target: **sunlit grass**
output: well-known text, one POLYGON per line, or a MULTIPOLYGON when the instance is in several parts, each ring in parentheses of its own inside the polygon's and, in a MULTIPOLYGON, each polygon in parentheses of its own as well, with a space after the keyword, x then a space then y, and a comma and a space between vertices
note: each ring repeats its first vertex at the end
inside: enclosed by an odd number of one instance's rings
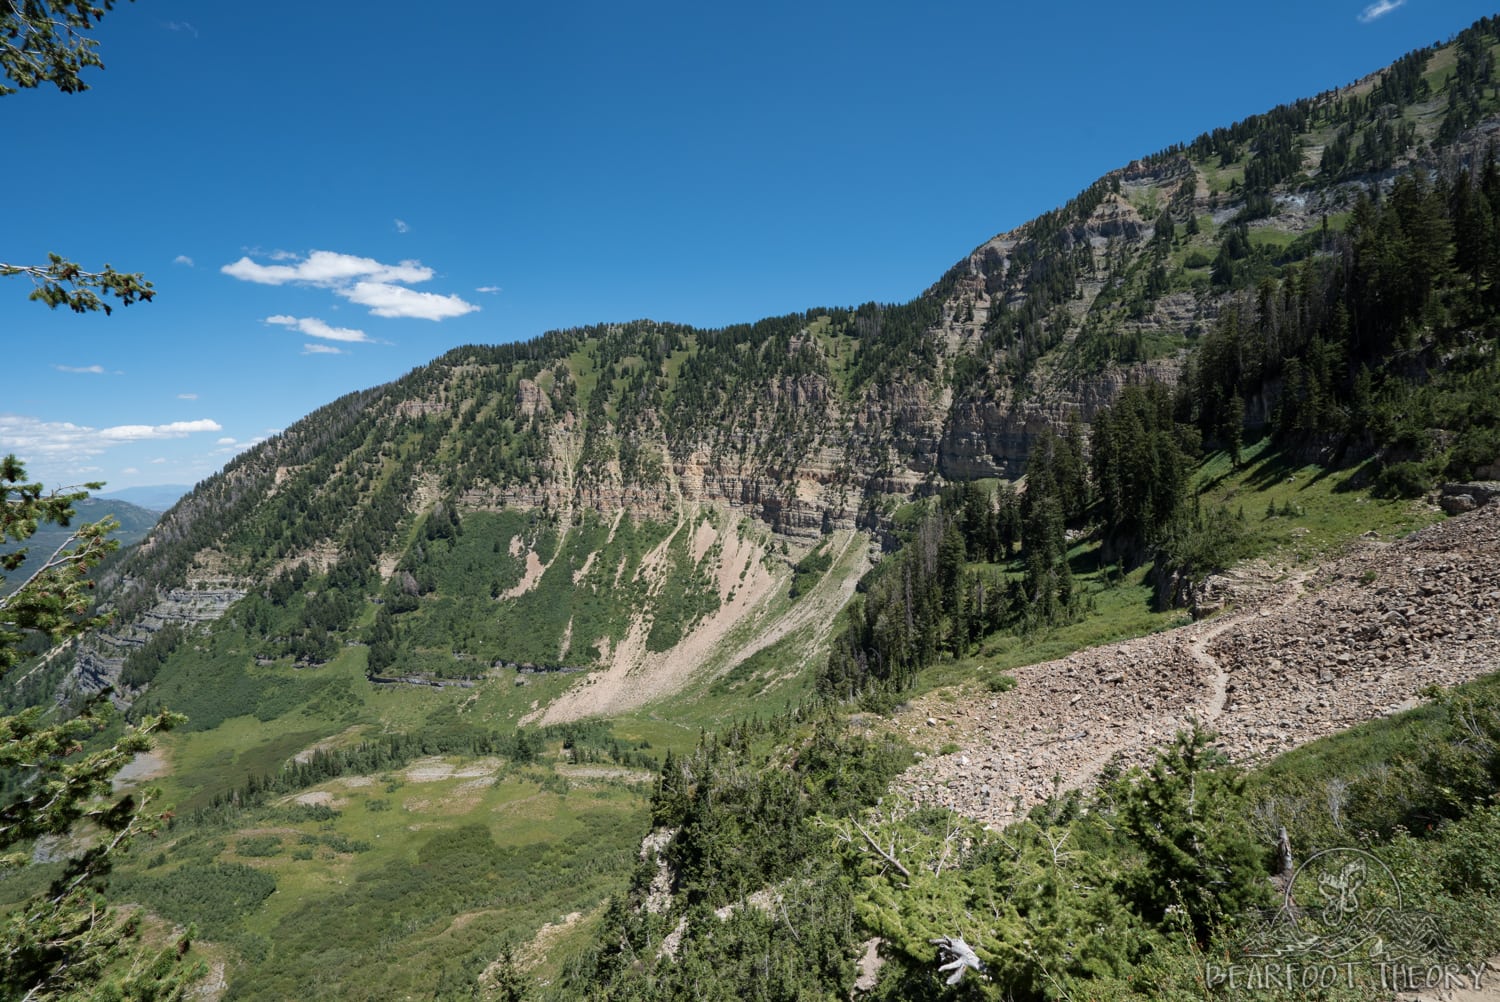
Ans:
POLYGON ((1239 467, 1234 469, 1228 452, 1211 453, 1200 466, 1194 482, 1204 501, 1222 504, 1237 512, 1243 510, 1249 531, 1261 541, 1261 549, 1287 561, 1304 561, 1334 553, 1368 531, 1389 540, 1441 519, 1441 513, 1422 502, 1371 498, 1366 487, 1368 470, 1363 466, 1333 470, 1297 462, 1273 450, 1267 438, 1243 448, 1239 467))
MULTIPOLYGON (((158 842, 130 855, 120 878, 149 902, 161 881, 191 879, 222 863, 273 875, 276 891, 257 903, 207 902, 197 906, 213 910, 216 933, 240 957, 230 976, 240 998, 278 998, 294 988, 311 992, 320 979, 335 978, 341 992, 386 997, 393 985, 429 988, 448 969, 461 966, 470 980, 509 943, 526 942, 537 929, 572 912, 596 913, 606 897, 624 888, 644 825, 651 784, 640 769, 594 776, 587 767, 557 771, 561 749, 554 740, 535 764, 457 757, 427 758, 367 776, 344 776, 241 813, 231 826, 180 822, 158 842)), ((225 724, 225 740, 245 734, 241 727, 225 724)), ((155 902, 171 916, 173 898, 155 902)), ((577 946, 576 929, 564 938, 577 946)))

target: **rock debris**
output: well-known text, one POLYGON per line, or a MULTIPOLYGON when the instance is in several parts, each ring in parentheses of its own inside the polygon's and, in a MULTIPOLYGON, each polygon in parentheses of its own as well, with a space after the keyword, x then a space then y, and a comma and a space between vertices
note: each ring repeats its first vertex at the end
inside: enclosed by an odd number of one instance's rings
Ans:
POLYGON ((1218 731, 1220 745, 1236 763, 1252 764, 1335 731, 1412 706, 1426 686, 1459 684, 1500 669, 1500 504, 1489 503, 1389 544, 1362 538, 1343 556, 1300 574, 1272 568, 1257 581, 1214 581, 1229 602, 1229 612, 1178 629, 1093 649, 1018 670, 1014 690, 999 694, 969 690, 927 693, 899 715, 894 725, 920 745, 958 746, 951 754, 928 756, 897 779, 892 789, 924 805, 944 806, 987 823, 1005 824, 1057 791, 1090 787, 1106 768, 1143 764, 1196 718, 1218 731))

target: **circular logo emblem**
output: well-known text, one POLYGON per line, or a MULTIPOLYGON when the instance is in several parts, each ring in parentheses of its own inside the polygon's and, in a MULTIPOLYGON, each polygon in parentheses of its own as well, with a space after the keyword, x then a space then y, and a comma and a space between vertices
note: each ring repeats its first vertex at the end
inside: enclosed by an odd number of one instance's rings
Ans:
POLYGON ((1401 885, 1392 870, 1378 856, 1358 848, 1333 848, 1316 853, 1298 865, 1285 889, 1279 907, 1265 912, 1243 955, 1262 958, 1297 956, 1334 961, 1368 961, 1378 963, 1424 963, 1450 956, 1454 952, 1444 938, 1433 914, 1405 909, 1401 885))

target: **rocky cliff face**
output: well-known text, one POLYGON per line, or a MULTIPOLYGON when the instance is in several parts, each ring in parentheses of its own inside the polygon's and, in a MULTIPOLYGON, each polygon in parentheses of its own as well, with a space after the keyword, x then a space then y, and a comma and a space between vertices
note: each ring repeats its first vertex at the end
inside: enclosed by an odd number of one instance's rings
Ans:
POLYGON ((59 698, 65 698, 73 692, 92 693, 111 689, 116 706, 122 709, 128 706, 134 694, 121 685, 121 674, 129 653, 143 646, 167 624, 198 626, 214 622, 246 593, 239 581, 198 579, 190 587, 169 589, 146 611, 122 625, 92 634, 79 643, 71 668, 60 687, 59 698))

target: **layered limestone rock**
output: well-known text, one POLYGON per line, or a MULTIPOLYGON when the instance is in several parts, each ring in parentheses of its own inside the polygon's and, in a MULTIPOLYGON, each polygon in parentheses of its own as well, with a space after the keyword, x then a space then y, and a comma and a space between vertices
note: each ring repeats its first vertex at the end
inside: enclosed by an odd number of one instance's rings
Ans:
MULTIPOLYGON (((1062 431, 1075 417, 1086 424, 1127 385, 1152 380, 1176 382, 1184 361, 1178 352, 1129 364, 1080 365, 1067 359, 1071 344, 1098 297, 1110 287, 1112 270, 1142 254, 1155 230, 1137 204, 1164 204, 1174 191, 1197 176, 1184 158, 1131 166, 1115 174, 1118 190, 1105 193, 1087 213, 1051 235, 1030 224, 988 240, 963 259, 926 295, 938 298, 937 319, 921 335, 937 360, 935 372, 902 357, 888 377, 846 386, 831 374, 844 372, 863 332, 830 343, 810 327, 785 341, 787 358, 815 357, 827 371, 772 372, 749 391, 751 403, 705 425, 667 428, 665 415, 647 409, 620 426, 607 410, 602 437, 662 458, 663 475, 654 482, 633 482, 613 454, 600 463, 583 458, 586 426, 602 417, 581 403, 581 384, 558 363, 537 377, 522 375, 513 385, 515 411, 543 430, 549 448, 532 481, 474 487, 461 500, 469 508, 508 506, 559 511, 584 508, 656 518, 676 504, 718 504, 749 511, 779 531, 799 537, 858 525, 872 498, 883 494, 909 497, 931 491, 945 481, 992 477, 1017 479, 1039 434, 1062 431), (1063 309, 1072 324, 1039 365, 1019 376, 1007 374, 1006 351, 988 342, 987 324, 1001 306, 1023 307, 1029 272, 1042 253, 1085 251, 1078 287, 1063 309), (978 375, 967 382, 952 377, 959 368, 978 375)), ((1145 314, 1120 321, 1123 335, 1149 333, 1166 338, 1191 335, 1213 320, 1220 305, 1211 298, 1181 291, 1161 296, 1145 314)), ((416 411, 408 401, 401 414, 437 414, 436 402, 457 398, 446 392, 428 395, 416 411)), ((476 368, 454 365, 454 374, 476 368)))
POLYGON ((121 709, 128 707, 131 693, 123 691, 121 674, 130 652, 145 645, 152 636, 169 624, 195 628, 214 622, 247 593, 243 582, 232 579, 201 579, 189 587, 171 589, 159 594, 156 603, 126 625, 89 635, 77 648, 72 667, 59 690, 58 699, 63 702, 72 693, 97 693, 111 688, 113 701, 121 709))

